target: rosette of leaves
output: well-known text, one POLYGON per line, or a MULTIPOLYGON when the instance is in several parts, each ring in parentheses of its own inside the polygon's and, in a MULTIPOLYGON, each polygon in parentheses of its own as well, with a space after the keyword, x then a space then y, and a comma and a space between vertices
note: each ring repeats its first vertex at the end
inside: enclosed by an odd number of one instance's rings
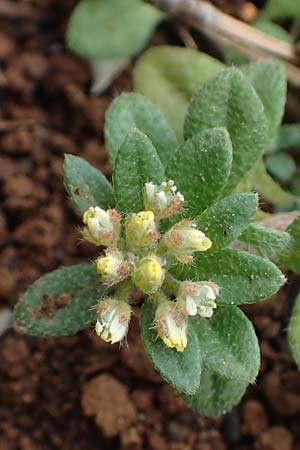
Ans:
MULTIPOLYGON (((183 141, 179 144, 167 121, 157 107, 142 95, 134 93, 124 94, 114 100, 106 116, 105 133, 107 148, 113 167, 113 180, 112 185, 100 171, 79 157, 67 154, 64 166, 66 189, 80 215, 91 205, 106 208, 117 207, 121 213, 137 212, 143 209, 143 187, 146 182, 160 183, 172 178, 185 199, 185 206, 181 217, 195 219, 198 227, 213 243, 207 252, 195 255, 192 265, 184 265, 175 261, 170 271, 179 280, 210 280, 220 287, 216 310, 211 319, 196 317, 189 318, 188 346, 182 353, 164 345, 153 327, 155 301, 149 296, 143 300, 141 315, 141 333, 147 353, 164 380, 177 389, 196 410, 208 416, 219 415, 232 408, 240 399, 248 385, 256 380, 260 363, 259 347, 254 328, 239 306, 260 301, 276 292, 286 280, 277 266, 266 257, 233 248, 232 243, 239 239, 248 242, 247 232, 256 213, 258 202, 254 193, 236 193, 236 189, 262 155, 268 137, 268 122, 263 105, 256 91, 245 75, 237 69, 225 69, 203 86, 189 106, 184 122, 183 141)), ((15 328, 32 335, 57 336, 75 333, 95 321, 95 307, 107 289, 100 284, 93 264, 81 264, 67 268, 59 269, 43 277, 25 292, 15 308, 15 328)), ((292 229, 284 234, 290 243, 289 250, 280 261, 293 261, 297 250, 292 229)), ((275 245, 276 260, 282 249, 275 238, 268 246, 275 245)), ((172 219, 166 219, 160 224, 165 232, 172 224, 172 219)))

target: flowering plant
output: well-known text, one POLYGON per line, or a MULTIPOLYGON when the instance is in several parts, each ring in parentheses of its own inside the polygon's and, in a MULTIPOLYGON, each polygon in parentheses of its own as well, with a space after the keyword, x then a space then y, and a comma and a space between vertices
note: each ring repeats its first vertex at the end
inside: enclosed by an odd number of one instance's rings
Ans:
MULTIPOLYGON (((15 327, 31 335, 55 336, 72 334, 92 323, 98 336, 109 343, 124 342, 130 325, 132 293, 138 289, 141 293, 141 332, 147 353, 162 377, 182 394, 191 406, 206 415, 218 415, 231 408, 242 396, 248 384, 255 382, 260 362, 258 342, 252 324, 237 305, 257 302, 275 293, 286 279, 271 260, 234 248, 232 243, 237 240, 249 242, 258 228, 250 223, 255 216, 258 205, 257 194, 236 192, 237 187, 263 152, 267 137, 267 121, 261 101, 246 77, 236 69, 227 69, 205 85, 189 106, 184 125, 184 141, 179 145, 165 118, 151 102, 139 94, 124 94, 114 100, 106 116, 105 135, 110 159, 113 165, 113 184, 109 182, 101 172, 79 157, 67 154, 64 166, 66 188, 72 201, 82 217, 83 226, 81 231, 83 238, 100 248, 94 263, 77 265, 56 270, 38 280, 20 299, 15 309, 15 327), (220 83, 223 87, 222 97, 211 103, 206 102, 205 96, 214 92, 220 83), (48 315, 42 314, 49 298, 56 307, 48 315)), ((284 249, 285 260, 293 259, 294 244, 290 242, 284 249)), ((283 250, 276 241, 276 259, 281 258, 283 250)), ((258 236, 263 240, 269 232, 260 227, 258 236)))

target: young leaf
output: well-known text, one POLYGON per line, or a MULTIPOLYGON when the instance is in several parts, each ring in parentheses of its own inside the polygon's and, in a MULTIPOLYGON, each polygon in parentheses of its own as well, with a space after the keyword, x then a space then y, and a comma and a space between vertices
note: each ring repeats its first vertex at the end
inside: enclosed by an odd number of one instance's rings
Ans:
POLYGON ((185 137, 189 138, 207 128, 224 127, 228 130, 232 144, 233 150, 233 159, 232 170, 224 191, 224 195, 231 192, 252 167, 255 162, 261 155, 264 149, 266 143, 267 129, 267 122, 263 106, 254 88, 242 73, 238 70, 234 68, 230 68, 219 73, 214 79, 210 80, 203 85, 195 98, 190 105, 185 119, 184 132, 185 137))
POLYGON ((111 185, 102 173, 82 158, 70 154, 66 154, 64 162, 64 180, 67 191, 71 199, 78 210, 82 214, 91 206, 99 206, 105 209, 115 206, 115 200, 112 187, 111 185))
POLYGON ((292 354, 297 365, 300 371, 300 294, 297 298, 293 308, 288 331, 288 336, 289 344, 292 354))
POLYGON ((265 114, 268 122, 268 139, 271 140, 274 136, 277 129, 281 122, 283 116, 286 97, 287 83, 284 68, 281 64, 272 62, 253 62, 242 67, 241 70, 254 87, 264 107, 265 114))
POLYGON ((119 149, 125 137, 131 129, 136 128, 140 130, 150 138, 157 151, 159 157, 165 166, 170 157, 174 153, 177 146, 176 138, 165 118, 158 108, 152 102, 142 95, 135 93, 124 93, 115 99, 112 103, 106 114, 105 129, 105 138, 108 149, 111 162, 114 163, 119 149))
POLYGON ((290 245, 286 251, 279 255, 279 263, 284 266, 297 273, 300 273, 300 217, 299 215, 286 230, 289 234, 291 238, 290 245))
POLYGON ((217 251, 227 246, 239 236, 248 225, 255 214, 257 209, 258 203, 257 195, 250 193, 240 193, 225 198, 211 206, 195 219, 197 223, 197 228, 204 232, 206 236, 212 240, 212 246, 209 252, 217 251))
POLYGON ((291 237, 288 232, 273 230, 273 229, 264 227, 258 224, 250 224, 243 233, 239 236, 239 240, 247 244, 249 251, 255 249, 259 255, 265 258, 268 258, 277 262, 278 262, 280 255, 285 254, 288 250, 291 244, 291 237))
POLYGON ((245 252, 232 249, 226 249, 213 253, 198 253, 194 258, 193 265, 184 267, 177 265, 172 270, 173 274, 180 280, 193 280, 197 281, 206 280, 210 280, 216 283, 220 286, 220 293, 217 299, 218 304, 235 305, 258 302, 274 294, 285 282, 285 278, 277 267, 269 261, 257 256, 245 252))
POLYGON ((155 149, 150 140, 145 134, 138 130, 134 129, 128 133, 120 148, 117 156, 113 178, 114 188, 118 207, 120 211, 135 212, 142 211, 144 207, 143 204, 143 192, 144 184, 148 181, 152 181, 158 185, 164 180, 164 169, 155 149))
POLYGON ((188 347, 182 352, 178 352, 177 350, 167 347, 158 336, 153 324, 156 304, 151 299, 147 299, 143 304, 141 318, 141 328, 142 336, 146 350, 156 370, 161 374, 162 378, 174 387, 181 393, 190 394, 194 393, 199 386, 200 382, 200 377, 202 366, 202 354, 197 336, 193 329, 189 330, 188 341, 188 347))
POLYGON ((77 5, 71 16, 67 31, 67 42, 69 47, 77 53, 85 57, 108 59, 132 56, 142 49, 150 37, 155 26, 162 20, 163 16, 161 12, 150 5, 139 0, 81 0, 77 5))
POLYGON ((258 342, 254 329, 251 323, 240 309, 235 306, 218 306, 211 319, 198 317, 190 319, 190 325, 197 334, 203 354, 204 365, 211 371, 225 378, 230 379, 247 382, 254 382, 259 370, 260 364, 260 354, 258 342))
POLYGON ((209 130, 204 130, 199 134, 194 136, 179 147, 167 166, 166 171, 167 178, 174 179, 180 192, 184 195, 185 201, 186 211, 193 216, 198 214, 211 204, 218 196, 223 189, 226 183, 231 170, 232 158, 232 148, 230 139, 226 129, 220 128, 216 128, 209 130))
POLYGON ((201 376, 200 387, 194 395, 190 396, 184 396, 189 406, 204 416, 213 417, 222 415, 231 409, 238 403, 245 392, 248 382, 240 381, 235 379, 233 380, 228 380, 223 378, 212 372, 205 367, 201 376))
POLYGON ((178 138, 182 140, 182 131, 184 119, 189 102, 199 89, 201 85, 224 67, 222 63, 206 54, 187 48, 172 46, 159 46, 147 50, 138 61, 133 74, 133 81, 135 90, 146 96, 154 102, 166 116, 175 131, 178 138))
POLYGON ((99 282, 99 277, 96 272, 95 267, 91 264, 80 264, 55 270, 45 275, 35 282, 23 295, 15 307, 14 326, 21 331, 30 335, 37 336, 61 336, 73 334, 89 325, 96 318, 96 311, 95 307, 98 301, 105 293, 105 289, 99 282))

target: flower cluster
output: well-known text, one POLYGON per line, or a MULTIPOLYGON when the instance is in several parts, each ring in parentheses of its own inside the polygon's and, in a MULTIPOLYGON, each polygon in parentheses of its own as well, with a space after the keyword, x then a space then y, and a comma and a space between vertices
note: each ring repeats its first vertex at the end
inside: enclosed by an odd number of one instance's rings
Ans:
POLYGON ((129 214, 122 220, 121 215, 114 208, 106 211, 98 207, 90 207, 84 214, 83 219, 84 227, 82 233, 86 240, 98 246, 106 247, 104 252, 94 261, 102 282, 110 288, 114 286, 114 294, 101 300, 97 311, 96 334, 109 343, 120 342, 125 338, 128 330, 132 309, 128 301, 133 288, 137 287, 156 301, 157 305, 154 321, 157 333, 167 346, 183 352, 187 345, 188 316, 199 315, 206 318, 211 317, 216 306, 216 299, 219 293, 219 286, 209 281, 193 282, 189 281, 179 282, 167 272, 174 259, 184 264, 192 264, 194 252, 209 250, 212 244, 210 240, 202 231, 198 230, 194 221, 182 220, 175 224, 164 235, 160 231, 160 220, 168 218, 182 211, 184 199, 171 179, 158 186, 151 182, 145 184, 143 195, 145 211, 129 214), (175 298, 171 299, 167 294, 175 298))

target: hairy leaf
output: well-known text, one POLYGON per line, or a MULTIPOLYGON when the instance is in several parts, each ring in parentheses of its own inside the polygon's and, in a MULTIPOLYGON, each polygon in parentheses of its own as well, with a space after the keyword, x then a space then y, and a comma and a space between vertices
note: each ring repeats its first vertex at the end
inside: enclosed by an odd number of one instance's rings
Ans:
POLYGON ((297 365, 300 371, 300 296, 298 296, 296 300, 293 308, 288 331, 288 336, 289 344, 292 354, 297 365))

